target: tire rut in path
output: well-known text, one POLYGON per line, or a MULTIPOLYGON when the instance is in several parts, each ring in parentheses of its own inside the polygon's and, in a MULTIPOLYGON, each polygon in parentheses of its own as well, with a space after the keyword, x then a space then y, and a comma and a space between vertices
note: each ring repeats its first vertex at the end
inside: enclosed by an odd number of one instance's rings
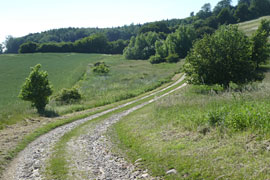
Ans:
MULTIPOLYGON (((116 107, 91 116, 71 123, 57 128, 53 130, 48 133, 41 136, 27 146, 11 163, 3 175, 3 179, 8 180, 23 180, 21 179, 33 180, 44 179, 41 172, 45 170, 45 166, 46 162, 50 156, 53 148, 56 142, 66 133, 70 131, 76 127, 88 121, 109 113, 121 108, 129 105, 156 94, 164 91, 178 84, 185 79, 183 75, 180 79, 171 85, 163 89, 146 96, 116 107)), ((113 118, 112 122, 116 122, 122 117, 136 110, 169 94, 185 86, 187 84, 184 84, 164 94, 149 101, 134 107, 128 110, 118 114, 112 116, 110 119, 113 118)), ((101 180, 111 171, 106 169, 106 167, 102 167, 102 162, 99 167, 99 172, 103 172, 97 176, 100 178, 101 180)), ((96 143, 102 142, 102 137, 106 130, 112 123, 106 120, 105 127, 99 128, 104 130, 100 132, 100 136, 97 140, 96 143)), ((107 148, 105 144, 101 145, 107 148)), ((97 168, 98 163, 97 166, 92 166, 97 168)), ((118 179, 117 177, 112 179, 118 179)), ((124 160, 121 162, 124 163, 124 160)), ((102 152, 101 150, 98 152, 102 152)), ((105 165, 107 164, 105 161, 105 165)))
POLYGON ((124 180, 147 179, 156 180, 161 178, 155 177, 151 177, 146 171, 139 170, 133 165, 129 163, 123 158, 116 155, 111 152, 112 146, 111 142, 106 138, 105 134, 108 128, 112 125, 118 121, 123 117, 141 108, 146 105, 159 99, 162 97, 167 95, 186 85, 184 84, 178 88, 171 91, 161 96, 141 104, 123 112, 114 115, 97 124, 96 126, 89 126, 85 128, 89 131, 82 134, 78 137, 72 139, 68 143, 67 149, 71 158, 70 163, 69 161, 70 176, 76 179, 109 179, 113 180, 118 179, 124 180))

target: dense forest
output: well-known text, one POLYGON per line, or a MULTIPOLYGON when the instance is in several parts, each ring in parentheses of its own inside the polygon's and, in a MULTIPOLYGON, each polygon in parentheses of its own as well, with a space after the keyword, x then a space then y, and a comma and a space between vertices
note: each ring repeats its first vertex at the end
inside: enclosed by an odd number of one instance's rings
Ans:
MULTIPOLYGON (((24 37, 16 38, 8 36, 4 44, 6 48, 5 53, 13 53, 52 52, 70 52, 93 53, 100 53, 121 54, 124 49, 124 54, 127 59, 150 59, 154 63, 166 61, 173 62, 180 58, 185 57, 192 45, 192 41, 199 38, 202 38, 204 34, 211 34, 223 24, 233 24, 253 19, 270 14, 270 0, 239 0, 237 6, 232 6, 231 0, 221 0, 213 9, 210 3, 204 4, 198 13, 191 12, 189 17, 182 19, 174 19, 135 25, 133 24, 127 26, 111 28, 68 28, 56 29, 34 34, 30 34, 24 37)), ((2 44, 0 47, 0 53, 2 53, 2 44)))

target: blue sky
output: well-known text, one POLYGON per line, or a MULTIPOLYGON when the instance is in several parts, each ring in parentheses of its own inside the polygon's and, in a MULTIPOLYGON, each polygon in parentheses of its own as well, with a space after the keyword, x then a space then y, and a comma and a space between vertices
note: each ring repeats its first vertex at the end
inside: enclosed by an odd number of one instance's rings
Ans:
MULTIPOLYGON (((4 41, 7 35, 11 35, 15 37, 23 36, 32 33, 39 32, 51 29, 67 27, 113 27, 125 25, 142 23, 166 19, 179 18, 184 18, 189 16, 190 12, 198 12, 204 3, 211 3, 212 8, 221 0, 135 0, 72 0, 6 0, 1 2, 0 9, 1 24, 0 31, 0 43, 4 41)), ((237 4, 237 0, 233 0, 233 5, 237 4)))

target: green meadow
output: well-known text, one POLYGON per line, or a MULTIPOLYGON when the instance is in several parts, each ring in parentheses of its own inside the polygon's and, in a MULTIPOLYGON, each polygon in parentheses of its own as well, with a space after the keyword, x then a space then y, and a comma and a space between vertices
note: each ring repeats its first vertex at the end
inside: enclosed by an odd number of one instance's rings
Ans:
MULTIPOLYGON (((270 173, 269 163, 270 159, 270 89, 270 68, 268 59, 267 65, 261 65, 261 70, 265 72, 265 79, 261 82, 256 82, 240 86, 232 83, 228 89, 224 89, 220 86, 190 85, 175 93, 126 116, 112 127, 108 135, 117 146, 116 151, 124 152, 125 157, 132 163, 139 159, 141 169, 148 169, 153 176, 157 176, 163 179, 236 179, 270 179, 270 173), (170 169, 175 169, 176 173, 166 174, 170 169)), ((239 29, 250 36, 256 31, 262 19, 270 19, 270 17, 266 16, 255 20, 244 22, 239 24, 239 29)))
POLYGON ((107 104, 132 97, 155 88, 168 80, 175 72, 179 70, 180 64, 167 64, 151 65, 148 61, 134 60, 126 60, 120 55, 81 54, 71 53, 38 53, 34 54, 12 54, 0 56, 0 82, 1 86, 0 91, 0 128, 6 125, 13 124, 26 118, 38 116, 35 109, 31 107, 29 102, 24 102, 18 98, 19 91, 26 78, 30 72, 30 68, 39 63, 42 65, 42 70, 48 71, 49 79, 52 83, 54 92, 50 102, 47 106, 47 110, 59 115, 107 104), (78 104, 64 105, 60 105, 55 102, 54 98, 62 88, 70 88, 77 87, 83 96, 82 100, 78 104), (101 75, 95 74, 90 70, 94 63, 104 61, 110 68, 110 72, 106 75, 101 75))
POLYGON ((134 163, 138 159, 142 158, 141 166, 150 170, 153 175, 162 177, 165 179, 270 179, 270 170, 269 166, 270 154, 269 129, 270 131, 270 115, 269 111, 270 105, 270 73, 266 72, 266 77, 263 82, 250 84, 241 88, 232 86, 231 88, 225 91, 216 91, 208 87, 190 85, 185 88, 162 100, 139 110, 127 116, 114 126, 110 134, 114 141, 126 155, 127 159, 134 163), (175 169, 178 174, 165 174, 169 169, 175 169))

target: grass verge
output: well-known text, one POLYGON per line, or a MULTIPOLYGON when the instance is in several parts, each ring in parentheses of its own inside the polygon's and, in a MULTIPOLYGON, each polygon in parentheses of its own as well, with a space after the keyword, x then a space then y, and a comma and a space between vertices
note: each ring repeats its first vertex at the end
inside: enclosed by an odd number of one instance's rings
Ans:
POLYGON ((213 92, 201 94, 197 86, 189 86, 182 90, 181 93, 176 93, 157 102, 130 114, 122 119, 112 127, 111 134, 112 139, 124 153, 129 160, 134 163, 139 158, 143 159, 141 166, 149 170, 153 176, 159 176, 165 179, 270 179, 270 173, 269 163, 270 157, 270 137, 268 128, 270 127, 269 95, 270 89, 270 74, 267 72, 265 82, 257 84, 254 88, 241 92, 229 91, 216 94, 213 92), (178 172, 175 174, 165 174, 169 169, 174 169, 178 172))
POLYGON ((48 165, 45 173, 47 177, 47 179, 67 179, 69 178, 68 174, 69 170, 68 163, 67 158, 68 160, 68 154, 66 150, 66 145, 69 140, 83 134, 85 130, 83 130, 86 126, 89 127, 93 128, 94 124, 106 119, 107 118, 114 114, 124 111, 131 108, 148 101, 152 99, 157 96, 160 96, 166 93, 179 86, 182 82, 154 95, 152 95, 146 98, 133 103, 109 113, 101 116, 92 120, 82 124, 75 128, 69 132, 66 133, 56 144, 54 148, 54 151, 48 163, 48 165))

